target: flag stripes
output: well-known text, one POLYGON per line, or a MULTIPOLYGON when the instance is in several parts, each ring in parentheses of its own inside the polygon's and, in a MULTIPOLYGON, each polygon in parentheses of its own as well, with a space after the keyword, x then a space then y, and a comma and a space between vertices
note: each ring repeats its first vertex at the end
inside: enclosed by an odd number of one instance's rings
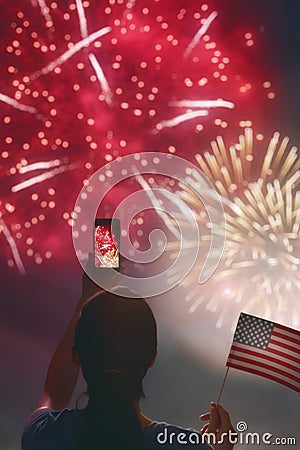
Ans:
POLYGON ((300 393, 300 332, 276 323, 275 323, 243 313, 241 313, 236 330, 226 365, 241 370, 259 375, 282 384, 300 393))

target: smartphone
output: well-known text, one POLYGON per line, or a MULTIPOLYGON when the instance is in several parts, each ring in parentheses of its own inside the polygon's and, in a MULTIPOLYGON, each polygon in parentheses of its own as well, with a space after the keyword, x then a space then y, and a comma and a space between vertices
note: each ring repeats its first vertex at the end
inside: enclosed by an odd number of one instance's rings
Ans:
POLYGON ((119 251, 120 245, 120 222, 118 219, 96 218, 94 224, 94 264, 96 268, 114 268, 118 269, 120 266, 120 255, 119 251))

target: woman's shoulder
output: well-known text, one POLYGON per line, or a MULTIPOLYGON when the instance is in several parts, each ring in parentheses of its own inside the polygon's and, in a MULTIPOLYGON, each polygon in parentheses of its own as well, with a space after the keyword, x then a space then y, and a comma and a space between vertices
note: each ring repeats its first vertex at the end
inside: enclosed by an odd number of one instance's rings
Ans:
POLYGON ((39 427, 44 426, 47 424, 55 423, 59 421, 64 421, 64 422, 80 420, 80 411, 76 409, 70 409, 66 408, 62 410, 55 410, 48 408, 44 407, 35 410, 28 418, 25 424, 24 429, 38 425, 39 427))
MULTIPOLYGON (((76 438, 76 430, 80 428, 81 415, 81 411, 77 409, 73 409, 53 410, 48 408, 44 408, 35 411, 28 419, 25 425, 22 436, 22 450, 33 449, 46 449, 61 448, 58 444, 64 443, 64 448, 69 448, 76 438)), ((186 428, 165 422, 153 421, 143 429, 143 434, 150 450, 173 450, 182 449, 183 444, 186 450, 191 450, 197 448, 202 448, 206 450, 210 450, 212 448, 202 439, 202 435, 197 431, 191 428, 186 428)))
POLYGON ((46 449, 55 447, 55 441, 65 441, 74 437, 74 430, 78 429, 78 425, 80 424, 80 412, 75 409, 54 410, 47 408, 41 408, 36 410, 30 415, 25 424, 22 434, 22 450, 43 448, 46 449))

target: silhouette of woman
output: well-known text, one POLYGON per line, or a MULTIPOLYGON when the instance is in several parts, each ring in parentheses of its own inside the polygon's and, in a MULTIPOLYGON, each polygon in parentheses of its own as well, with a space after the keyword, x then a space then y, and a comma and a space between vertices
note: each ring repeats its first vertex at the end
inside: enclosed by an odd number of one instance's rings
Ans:
MULTIPOLYGON (((64 336, 51 359, 42 396, 37 407, 29 416, 22 435, 22 450, 129 450, 180 449, 183 443, 186 449, 196 448, 194 444, 198 444, 197 448, 211 449, 199 432, 152 420, 143 415, 139 407, 139 401, 143 394, 142 381, 149 367, 154 363, 157 351, 156 321, 149 306, 142 298, 132 298, 126 288, 118 287, 112 292, 99 291, 98 287, 84 273, 82 296, 64 336), (67 408, 75 387, 80 365, 86 382, 89 398, 88 405, 82 410, 67 408)), ((200 416, 204 420, 209 420, 202 430, 219 435, 232 429, 228 413, 219 405, 213 403, 210 412, 200 416)), ((231 450, 233 446, 226 438, 223 443, 212 446, 217 450, 231 450)))

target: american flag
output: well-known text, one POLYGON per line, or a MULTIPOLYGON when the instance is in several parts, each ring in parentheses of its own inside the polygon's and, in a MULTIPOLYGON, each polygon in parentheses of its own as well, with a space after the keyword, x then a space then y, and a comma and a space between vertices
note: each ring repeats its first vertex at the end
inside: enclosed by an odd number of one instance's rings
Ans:
POLYGON ((298 392, 300 391, 300 331, 260 318, 243 313, 241 312, 226 365, 231 367, 262 376, 284 385, 298 392))

